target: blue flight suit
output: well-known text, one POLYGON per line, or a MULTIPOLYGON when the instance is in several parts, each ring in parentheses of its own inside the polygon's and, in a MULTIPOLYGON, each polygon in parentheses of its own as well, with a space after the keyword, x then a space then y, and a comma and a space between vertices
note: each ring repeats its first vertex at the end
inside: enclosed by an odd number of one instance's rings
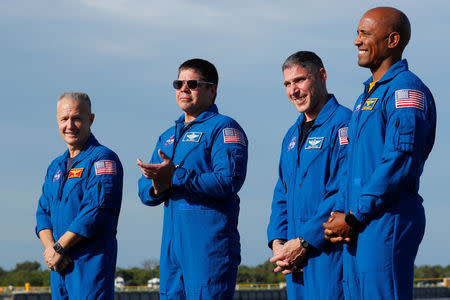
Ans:
POLYGON ((288 240, 301 237, 310 243, 314 248, 310 253, 302 275, 298 273, 287 276, 287 290, 289 299, 343 299, 342 282, 342 247, 338 245, 333 245, 324 239, 322 223, 326 222, 335 203, 323 198, 336 194, 338 189, 338 177, 343 176, 342 165, 345 160, 345 151, 348 142, 347 138, 346 127, 351 115, 350 110, 338 104, 334 96, 330 94, 330 98, 318 115, 311 129, 307 132, 302 141, 299 141, 304 114, 300 114, 296 122, 288 131, 283 140, 279 168, 279 178, 275 188, 272 205, 272 212, 267 232, 269 244, 276 239, 288 240))
POLYGON ((36 234, 45 229, 51 229, 56 242, 67 230, 80 235, 85 238, 66 252, 74 263, 60 273, 51 271, 51 289, 52 299, 114 299, 114 280, 117 252, 117 245, 116 234, 122 196, 123 170, 118 156, 111 150, 99 144, 95 137, 91 134, 84 148, 76 157, 70 170, 66 170, 66 163, 68 156, 68 150, 52 162, 48 168, 36 214, 37 223, 36 228, 36 234))
POLYGON ((412 299, 414 262, 425 229, 425 219, 422 197, 418 194, 420 177, 426 160, 434 144, 436 125, 436 111, 434 101, 431 93, 418 77, 408 70, 407 60, 401 60, 394 64, 375 85, 369 92, 369 87, 372 77, 364 83, 365 91, 357 100, 349 126, 348 169, 347 179, 343 188, 346 192, 345 205, 340 210, 353 213, 357 219, 365 224, 365 228, 360 232, 356 245, 345 245, 344 256, 344 290, 346 299, 412 299))
POLYGON ((219 114, 215 104, 198 116, 195 120, 184 126, 184 114, 176 121, 174 125, 160 136, 151 159, 150 163, 161 163, 162 161, 158 154, 158 148, 171 158, 176 166, 173 176, 171 190, 156 198, 152 186, 152 180, 142 177, 139 181, 139 197, 145 205, 154 206, 164 203, 164 221, 162 239, 160 265, 160 299, 233 299, 238 266, 240 262, 240 243, 238 230, 239 198, 237 194, 243 184, 246 175, 247 157, 247 139, 244 132, 237 122, 230 118, 219 114))

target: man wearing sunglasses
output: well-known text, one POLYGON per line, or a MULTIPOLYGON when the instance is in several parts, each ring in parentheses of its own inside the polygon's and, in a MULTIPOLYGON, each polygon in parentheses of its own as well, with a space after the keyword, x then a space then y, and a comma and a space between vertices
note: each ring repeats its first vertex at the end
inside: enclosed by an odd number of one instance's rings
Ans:
POLYGON ((274 191, 270 221, 267 232, 269 244, 274 254, 270 261, 277 264, 276 271, 287 275, 287 285, 288 299, 316 299, 320 300, 343 299, 342 281, 342 246, 329 243, 322 234, 322 223, 327 220, 334 205, 332 201, 324 201, 325 195, 337 193, 338 179, 342 174, 342 166, 347 146, 347 123, 351 114, 350 110, 340 105, 334 96, 327 92, 326 84, 327 74, 321 60, 315 53, 308 51, 300 51, 288 57, 282 67, 286 94, 300 114, 295 123, 288 131, 283 141, 279 166, 279 178, 274 191))
POLYGON ((173 82, 177 103, 183 113, 173 126, 163 133, 159 138, 149 164, 143 163, 139 158, 137 163, 143 174, 139 182, 139 197, 145 205, 154 206, 164 203, 164 223, 161 250, 160 267, 160 299, 233 299, 238 265, 240 261, 240 244, 238 229, 239 198, 237 194, 245 180, 247 161, 247 139, 244 132, 237 122, 229 117, 219 114, 217 106, 214 104, 217 92, 218 76, 216 68, 210 62, 200 59, 192 59, 183 63, 178 69, 178 79, 173 82))

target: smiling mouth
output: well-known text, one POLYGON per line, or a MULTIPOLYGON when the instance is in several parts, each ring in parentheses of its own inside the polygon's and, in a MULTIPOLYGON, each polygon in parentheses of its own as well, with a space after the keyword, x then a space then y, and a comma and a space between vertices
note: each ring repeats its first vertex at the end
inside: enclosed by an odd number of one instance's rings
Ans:
POLYGON ((369 52, 367 51, 369 50, 364 50, 360 49, 358 51, 358 55, 363 55, 369 52))
POLYGON ((295 103, 301 103, 305 101, 306 100, 306 96, 300 96, 302 97, 298 97, 294 99, 291 100, 295 103))

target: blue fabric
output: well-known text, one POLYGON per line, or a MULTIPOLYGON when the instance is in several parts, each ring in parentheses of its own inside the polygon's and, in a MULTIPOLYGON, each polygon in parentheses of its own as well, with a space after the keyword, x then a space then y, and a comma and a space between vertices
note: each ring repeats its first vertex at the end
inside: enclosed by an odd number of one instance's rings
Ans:
POLYGON ((101 146, 92 134, 83 150, 76 157, 71 170, 77 169, 81 170, 81 176, 69 178, 70 170, 66 170, 66 163, 68 156, 68 151, 53 161, 48 168, 36 215, 37 220, 36 231, 37 236, 42 229, 49 229, 53 231, 53 236, 56 242, 67 230, 80 235, 86 238, 67 251, 74 263, 61 273, 51 271, 51 287, 53 299, 80 299, 114 299, 114 279, 117 251, 116 232, 122 197, 123 169, 119 159, 115 153, 103 146, 101 146), (96 175, 95 162, 104 160, 114 161, 116 166, 116 174, 108 174, 96 175))
POLYGON ((219 114, 214 104, 183 129, 184 115, 179 118, 172 127, 160 136, 150 162, 155 163, 163 162, 158 153, 158 148, 171 158, 176 166, 172 181, 172 189, 159 198, 152 197, 152 180, 142 177, 139 181, 139 197, 145 205, 155 206, 164 203, 164 219, 160 265, 160 294, 162 299, 232 299, 236 281, 237 267, 240 261, 240 247, 239 234, 237 229, 239 209, 239 198, 237 194, 245 180, 247 161, 247 139, 243 130, 233 119, 219 114), (225 136, 232 139, 226 141, 225 136))
POLYGON ((347 299, 412 299, 413 281, 413 269, 415 257, 424 232, 425 219, 421 196, 418 194, 420 177, 426 160, 434 144, 436 125, 436 110, 432 94, 417 76, 408 70, 407 60, 401 60, 391 67, 369 93, 368 88, 372 78, 365 82, 365 91, 358 99, 349 125, 348 176, 341 190, 346 190, 346 201, 340 205, 342 210, 353 212, 356 218, 365 223, 366 227, 359 235, 357 245, 346 247, 343 254, 349 256, 344 265, 345 278, 354 278, 352 285, 357 288, 347 288, 347 299), (424 107, 399 107, 399 90, 413 90, 423 95, 419 101, 424 107))
POLYGON ((345 161, 346 143, 339 140, 339 130, 345 128, 351 115, 351 110, 339 105, 334 96, 330 94, 330 98, 317 117, 311 129, 306 134, 303 141, 299 141, 301 125, 305 116, 301 113, 296 122, 288 131, 283 140, 279 168, 279 178, 275 188, 272 205, 272 211, 267 232, 269 244, 276 239, 288 240, 299 237, 303 237, 307 241, 315 248, 304 267, 303 279, 299 275, 287 276, 288 295, 294 295, 290 299, 334 299, 341 299, 343 295, 341 283, 342 277, 342 268, 341 245, 334 246, 324 239, 322 223, 326 222, 335 204, 333 195, 337 194, 339 183, 339 177, 343 176, 342 165, 345 161), (297 287, 304 284, 303 288, 297 287))

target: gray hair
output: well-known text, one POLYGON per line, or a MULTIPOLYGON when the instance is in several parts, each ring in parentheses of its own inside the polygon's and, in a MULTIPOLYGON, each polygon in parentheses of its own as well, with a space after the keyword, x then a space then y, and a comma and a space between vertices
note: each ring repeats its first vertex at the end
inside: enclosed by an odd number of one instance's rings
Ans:
POLYGON ((298 65, 303 67, 309 70, 310 71, 318 71, 322 68, 324 68, 322 61, 319 56, 317 56, 314 52, 308 51, 299 51, 289 56, 285 61, 282 66, 282 71, 283 71, 288 68, 289 68, 293 65, 298 65))
POLYGON ((61 94, 58 99, 58 103, 61 99, 66 98, 76 100, 82 102, 87 105, 90 114, 91 110, 91 101, 89 97, 86 93, 78 92, 65 92, 61 94))

